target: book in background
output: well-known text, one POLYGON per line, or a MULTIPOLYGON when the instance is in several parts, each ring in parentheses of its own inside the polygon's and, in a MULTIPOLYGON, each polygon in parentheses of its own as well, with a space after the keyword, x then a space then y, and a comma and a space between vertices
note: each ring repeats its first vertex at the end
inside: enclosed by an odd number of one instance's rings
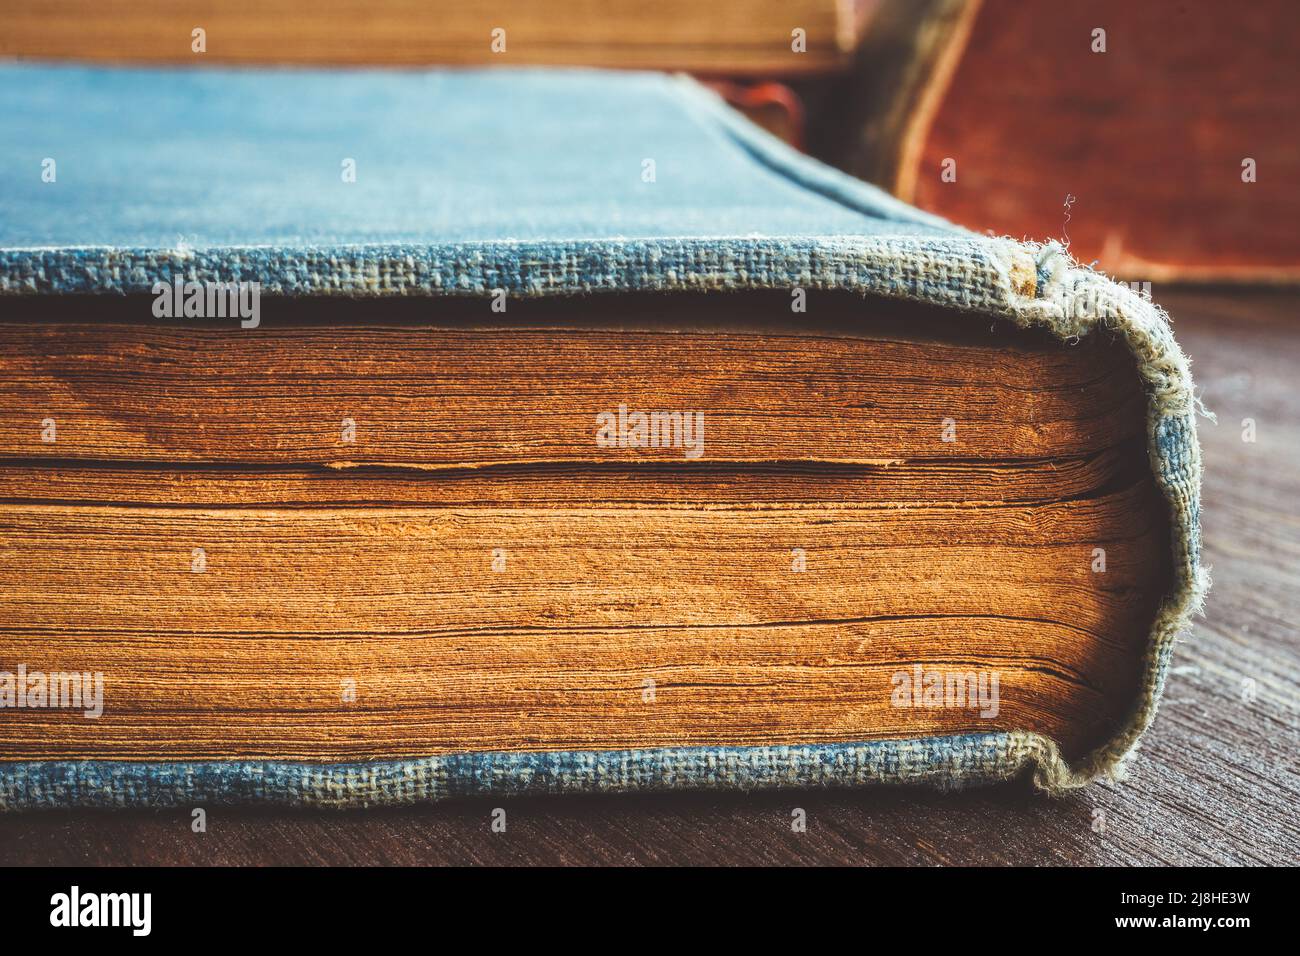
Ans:
POLYGON ((1134 281, 1293 281, 1300 277, 1300 249, 1292 224, 1300 212, 1300 150, 1294 132, 1300 125, 1300 61, 1294 50, 1300 7, 1282 0, 1227 7, 1206 0, 1172 3, 1097 2, 1052 4, 1050 16, 1031 16, 1013 0, 886 0, 873 17, 858 53, 858 68, 817 103, 809 102, 811 150, 902 198, 979 232, 1063 241, 1077 259, 1134 281))

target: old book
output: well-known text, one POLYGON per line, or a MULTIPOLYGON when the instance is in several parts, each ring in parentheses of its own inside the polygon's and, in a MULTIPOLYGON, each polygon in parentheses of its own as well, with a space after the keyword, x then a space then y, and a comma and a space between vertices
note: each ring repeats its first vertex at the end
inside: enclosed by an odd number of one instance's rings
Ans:
POLYGON ((230 0, 219 4, 181 0, 52 0, 39 6, 7 9, 5 28, 0 34, 0 56, 120 62, 488 66, 575 65, 630 69, 659 69, 735 75, 813 75, 846 68, 873 3, 858 0, 734 0, 702 4, 688 0, 498 0, 490 5, 439 0, 230 0))
POLYGON ((1077 259, 1134 281, 1293 281, 1300 276, 1300 248, 1290 225, 1300 213, 1300 199, 1292 185, 1300 175, 1300 155, 1290 131, 1300 125, 1300 62, 1293 50, 1300 9, 1286 0, 1271 0, 1228 11, 1210 0, 1165 5, 1114 0, 1062 5, 1048 17, 1025 16, 1016 0, 887 0, 872 19, 855 70, 815 146, 841 166, 920 206, 979 232, 1062 241, 1077 259))
POLYGON ((1076 786, 1117 767, 1151 719, 1173 637, 1201 593, 1196 520, 1199 462, 1185 360, 1149 301, 1071 264, 1061 252, 965 234, 792 152, 688 81, 654 76, 573 74, 185 73, 15 67, 7 69, 0 205, 0 670, 0 806, 164 804, 191 799, 365 805, 478 793, 1002 780, 1029 772, 1047 790, 1076 786), (165 88, 159 107, 121 126, 121 105, 165 88), (17 88, 44 90, 40 105, 23 110, 17 88), (558 101, 583 122, 554 124, 558 101))

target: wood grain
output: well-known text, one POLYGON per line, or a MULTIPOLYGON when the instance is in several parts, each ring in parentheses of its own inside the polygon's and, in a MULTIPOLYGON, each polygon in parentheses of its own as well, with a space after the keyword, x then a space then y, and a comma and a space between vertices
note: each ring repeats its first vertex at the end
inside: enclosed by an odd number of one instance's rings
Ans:
MULTIPOLYGON (((952 5, 931 2, 918 38, 940 35, 957 48, 951 56, 937 56, 920 41, 912 60, 867 59, 848 108, 860 115, 850 126, 825 123, 845 143, 828 147, 841 164, 908 200, 976 231, 1065 241, 1077 259, 1134 281, 1205 280, 1294 280, 1300 276, 1300 253, 1292 224, 1300 214, 1300 196, 1292 185, 1300 176, 1300 151, 1287 131, 1300 125, 1300 62, 1292 49, 1300 14, 1289 0, 1250 3, 1228 17, 1214 0, 1190 0, 1175 4, 1103 0, 1055 5, 1050 16, 1026 16, 1017 0, 980 0, 970 30, 952 28, 952 5), (929 79, 923 93, 915 93, 913 73, 925 68, 929 79), (902 99, 886 100, 870 90, 898 88, 902 99), (1095 52, 1093 30, 1105 30, 1105 52, 1095 52), (1243 161, 1254 160, 1254 181, 1243 181, 1243 161), (900 116, 894 112, 899 101, 915 105, 900 116)), ((910 0, 886 4, 876 23, 883 29, 918 8, 910 0)))

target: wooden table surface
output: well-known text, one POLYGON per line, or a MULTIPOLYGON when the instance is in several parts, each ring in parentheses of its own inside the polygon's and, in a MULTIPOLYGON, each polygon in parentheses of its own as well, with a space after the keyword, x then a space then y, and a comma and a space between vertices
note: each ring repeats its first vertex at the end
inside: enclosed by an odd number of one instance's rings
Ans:
POLYGON ((637 864, 1295 864, 1300 861, 1300 644, 1295 617, 1300 606, 1300 291, 1160 289, 1154 297, 1170 311, 1205 403, 1219 419, 1200 423, 1206 470, 1204 513, 1205 558, 1215 577, 1205 615, 1176 649, 1164 701, 1128 779, 1060 799, 1044 798, 1019 785, 945 793, 904 787, 856 791, 507 800, 507 832, 490 831, 491 801, 350 813, 209 809, 207 833, 191 833, 189 811, 63 812, 0 816, 0 864, 505 864, 538 863, 637 864), (807 832, 791 832, 794 807, 807 810, 807 832), (1257 440, 1243 441, 1243 419, 1254 419, 1257 440))

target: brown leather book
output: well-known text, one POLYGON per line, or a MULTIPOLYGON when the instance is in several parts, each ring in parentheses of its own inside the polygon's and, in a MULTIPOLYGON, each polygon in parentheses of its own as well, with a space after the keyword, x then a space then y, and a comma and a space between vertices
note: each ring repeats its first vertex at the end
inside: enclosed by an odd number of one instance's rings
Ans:
POLYGON ((981 233, 1063 242, 1077 259, 1133 281, 1198 280, 1300 280, 1300 248, 1292 225, 1300 215, 1300 157, 1294 130, 1300 127, 1300 60, 1294 50, 1300 7, 1288 0, 1270 0, 1230 7, 1208 0, 1174 3, 1137 3, 1115 0, 1053 5, 1049 15, 1031 15, 1017 0, 887 0, 873 18, 859 54, 857 74, 846 84, 833 115, 815 123, 830 132, 814 145, 847 169, 928 210, 981 233))
POLYGON ((871 3, 848 0, 756 0, 702 3, 686 0, 502 0, 489 4, 424 0, 230 0, 217 4, 184 0, 50 0, 37 6, 19 5, 5 11, 5 27, 0 33, 0 56, 116 62, 273 64, 278 63, 396 66, 442 65, 483 66, 576 65, 631 69, 681 70, 726 75, 799 75, 825 73, 847 67, 871 3))

